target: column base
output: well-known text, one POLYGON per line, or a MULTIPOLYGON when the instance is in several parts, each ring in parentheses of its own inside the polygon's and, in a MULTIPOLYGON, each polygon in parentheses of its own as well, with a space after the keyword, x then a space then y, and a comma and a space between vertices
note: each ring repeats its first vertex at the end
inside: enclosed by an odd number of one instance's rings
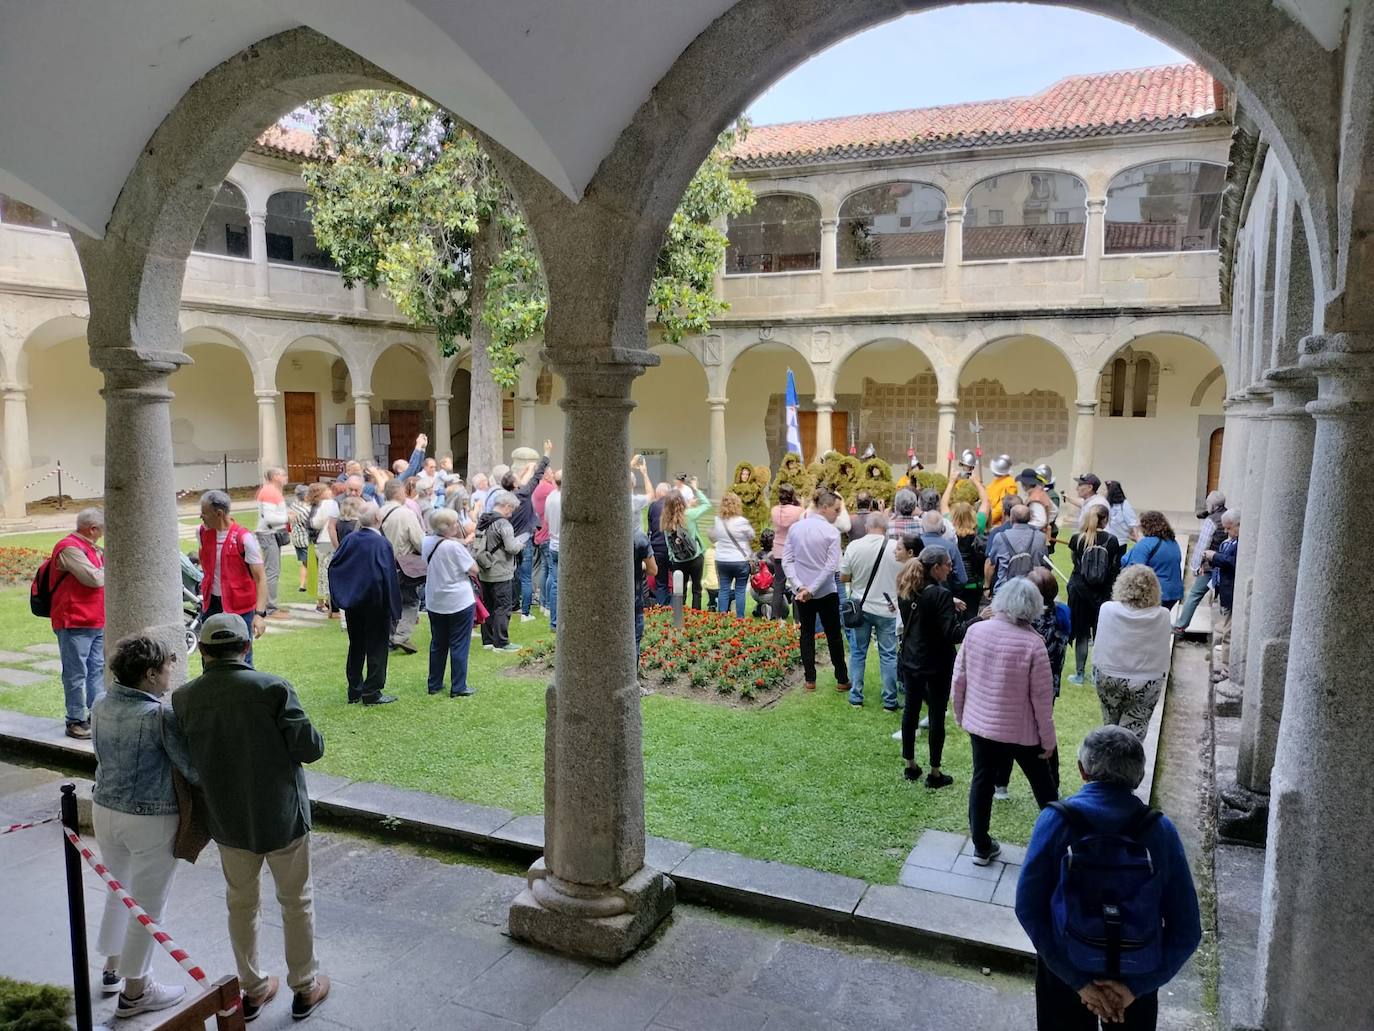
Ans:
POLYGON ((1222 717, 1239 717, 1242 711, 1243 689, 1241 685, 1229 679, 1224 679, 1213 684, 1213 701, 1214 715, 1222 717))
POLYGON ((1247 789, 1238 784, 1234 784, 1220 791, 1217 830, 1219 837, 1224 840, 1264 846, 1266 840, 1269 815, 1269 795, 1247 789))
POLYGON ((617 963, 629 956, 671 911, 675 903, 675 887, 671 879, 659 871, 644 866, 621 885, 596 895, 571 894, 570 887, 549 873, 542 857, 533 864, 527 874, 528 887, 513 901, 509 914, 509 929, 512 937, 566 954, 617 963))
POLYGON ((0 532, 8 533, 31 532, 37 529, 37 525, 31 518, 25 517, 24 518, 6 519, 0 519, 0 532))

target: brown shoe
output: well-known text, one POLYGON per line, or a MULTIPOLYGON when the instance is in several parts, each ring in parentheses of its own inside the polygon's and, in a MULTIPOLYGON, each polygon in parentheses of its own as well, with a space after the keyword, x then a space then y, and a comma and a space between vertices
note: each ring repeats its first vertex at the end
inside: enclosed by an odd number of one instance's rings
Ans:
POLYGON ((89 722, 82 722, 78 723, 66 723, 66 735, 72 738, 82 740, 88 740, 92 736, 89 722))
POLYGON ((270 976, 266 989, 254 996, 244 993, 241 1000, 244 1022, 250 1022, 256 1019, 263 1007, 270 1003, 278 993, 280 985, 279 978, 270 976))
POLYGON ((302 1020, 310 1016, 326 999, 330 991, 331 983, 327 975, 320 974, 315 976, 315 984, 309 992, 295 992, 293 999, 291 1013, 293 1019, 302 1020))
POLYGON ((804 682, 804 689, 807 691, 815 691, 816 687, 816 682, 804 682))
POLYGON ((851 688, 850 682, 837 682, 836 686, 836 690, 840 692, 849 692, 851 688))

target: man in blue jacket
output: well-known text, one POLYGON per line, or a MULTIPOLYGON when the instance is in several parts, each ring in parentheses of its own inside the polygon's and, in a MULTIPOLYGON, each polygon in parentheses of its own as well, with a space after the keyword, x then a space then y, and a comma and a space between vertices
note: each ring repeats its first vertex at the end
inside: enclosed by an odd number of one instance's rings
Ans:
MULTIPOLYGON (((1053 808, 1045 808, 1037 819, 1017 888, 1015 912, 1036 950, 1038 959, 1036 986, 1037 1027, 1042 1031, 1097 1031, 1100 1025, 1132 1031, 1154 1031, 1158 1012, 1157 990, 1175 976, 1201 942, 1199 906, 1187 859, 1178 832, 1164 815, 1147 824, 1136 840, 1148 849, 1161 885, 1161 961, 1155 971, 1110 980, 1074 968, 1055 928, 1050 906, 1060 879, 1061 862, 1076 835, 1068 820, 1053 808)), ((1144 748, 1133 733, 1118 726, 1103 726, 1089 733, 1079 749, 1078 764, 1085 786, 1066 803, 1102 834, 1118 834, 1140 817, 1146 807, 1133 793, 1144 777, 1144 748)))
POLYGON ((1212 627, 1213 658, 1211 678, 1214 684, 1229 679, 1229 660, 1232 623, 1232 610, 1235 585, 1240 525, 1240 512, 1231 508, 1220 519, 1227 536, 1215 550, 1204 551, 1204 560, 1211 569, 1209 583, 1217 599, 1218 611, 1212 627))
POLYGON ((360 529, 344 537, 330 561, 330 594, 343 610, 349 645, 346 663, 347 701, 367 705, 387 704, 396 700, 394 696, 384 694, 390 639, 401 612, 401 598, 395 557, 391 544, 377 529, 377 510, 365 509, 359 515, 360 529), (364 680, 363 669, 366 660, 367 674, 364 680))

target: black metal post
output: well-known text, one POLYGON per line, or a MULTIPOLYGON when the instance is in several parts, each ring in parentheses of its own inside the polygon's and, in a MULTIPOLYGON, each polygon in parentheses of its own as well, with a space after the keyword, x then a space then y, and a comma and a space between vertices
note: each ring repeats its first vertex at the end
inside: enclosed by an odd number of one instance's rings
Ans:
POLYGON ((224 491, 228 494, 229 488, 228 456, 226 451, 223 456, 223 471, 224 491))
POLYGON ((57 470, 58 510, 65 510, 65 499, 63 493, 63 487, 62 468, 60 459, 56 462, 57 470))
MULTIPOLYGON (((73 844, 63 836, 73 971, 73 984, 75 1015, 77 1031, 92 1031, 93 1027, 89 975, 82 866, 82 858, 73 844)), ((61 817, 63 825, 75 832, 79 832, 75 784, 61 785, 61 817)))

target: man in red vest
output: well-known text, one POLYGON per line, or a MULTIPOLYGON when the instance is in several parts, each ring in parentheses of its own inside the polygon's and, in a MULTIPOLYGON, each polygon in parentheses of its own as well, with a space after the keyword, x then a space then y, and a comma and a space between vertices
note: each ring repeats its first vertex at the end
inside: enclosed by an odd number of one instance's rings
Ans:
MULTIPOLYGON (((206 617, 222 612, 240 616, 253 639, 260 638, 266 627, 268 592, 263 553, 256 536, 233 520, 230 514, 230 498, 225 492, 212 489, 201 496, 201 527, 199 531, 199 558, 202 571, 202 611, 206 617)), ((252 647, 247 652, 247 662, 252 663, 252 647)))
POLYGON ((67 736, 88 740, 91 736, 89 708, 103 691, 105 619, 103 553, 95 544, 104 534, 104 518, 101 510, 92 508, 79 512, 75 531, 59 541, 53 549, 49 566, 50 588, 52 596, 51 622, 59 644, 65 699, 67 736))

